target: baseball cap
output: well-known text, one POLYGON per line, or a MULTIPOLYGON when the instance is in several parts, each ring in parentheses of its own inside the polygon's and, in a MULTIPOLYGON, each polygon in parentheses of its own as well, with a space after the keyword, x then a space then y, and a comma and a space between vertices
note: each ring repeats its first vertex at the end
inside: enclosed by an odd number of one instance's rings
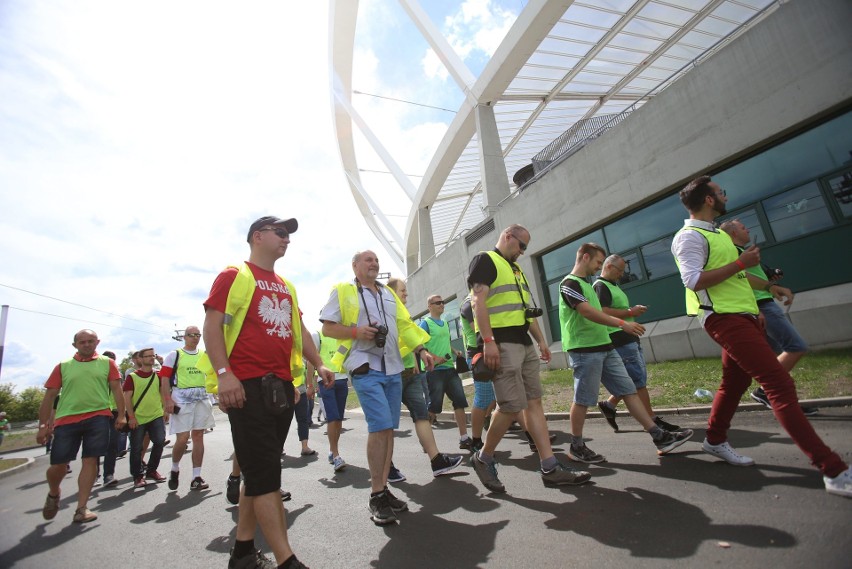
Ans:
POLYGON ((287 232, 291 234, 296 232, 298 228, 298 223, 295 218, 283 219, 272 216, 264 216, 253 222, 247 234, 247 241, 251 244, 251 238, 254 232, 257 231, 266 226, 282 226, 287 232))

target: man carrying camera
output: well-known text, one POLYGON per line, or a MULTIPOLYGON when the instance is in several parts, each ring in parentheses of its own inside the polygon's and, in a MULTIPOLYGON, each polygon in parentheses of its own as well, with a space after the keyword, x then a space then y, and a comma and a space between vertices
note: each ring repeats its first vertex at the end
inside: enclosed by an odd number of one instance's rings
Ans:
POLYGON ((470 263, 468 283, 471 290, 477 343, 482 352, 486 366, 496 372, 493 381, 498 408, 494 413, 482 449, 471 456, 471 463, 484 486, 492 492, 505 492, 505 487, 498 478, 494 454, 497 446, 513 421, 524 409, 527 426, 535 444, 541 461, 541 476, 544 483, 553 485, 580 484, 587 482, 591 475, 587 472, 575 470, 559 462, 553 453, 541 400, 542 392, 539 374, 539 356, 532 344, 530 332, 538 344, 542 361, 550 361, 550 351, 536 319, 541 315, 541 309, 534 306, 526 277, 515 261, 526 251, 530 238, 529 232, 521 225, 512 225, 501 232, 495 249, 475 256, 470 263))
POLYGON ((435 369, 427 373, 427 381, 430 393, 430 418, 440 413, 442 409, 443 401, 445 395, 450 398, 454 411, 454 415, 459 431, 459 449, 472 451, 472 440, 467 432, 465 407, 469 406, 464 393, 461 379, 455 369, 455 362, 454 351, 451 346, 449 328, 441 317, 444 311, 444 302, 440 295, 432 295, 427 299, 429 315, 420 322, 420 327, 430 335, 430 340, 424 345, 429 352, 436 355, 435 369))
MULTIPOLYGON (((792 305, 794 296, 791 290, 774 282, 783 277, 782 269, 772 269, 760 263, 746 269, 746 277, 758 287, 752 288, 759 310, 764 318, 764 325, 767 341, 783 367, 789 374, 808 349, 807 344, 775 301, 775 295, 784 298, 784 306, 792 305)), ((750 243, 749 229, 737 219, 724 221, 719 228, 728 234, 741 254, 750 243)), ((751 394, 752 399, 770 409, 772 406, 762 387, 759 385, 751 394)), ((819 411, 816 407, 801 407, 805 415, 814 415, 819 411)))
POLYGON ((407 510, 407 504, 393 495, 387 485, 393 452, 393 432, 399 425, 401 406, 401 373, 404 368, 402 357, 412 352, 420 356, 429 371, 433 368, 433 356, 422 346, 430 337, 411 321, 408 311, 392 290, 376 281, 379 270, 379 260, 373 251, 364 251, 355 254, 351 262, 356 279, 335 286, 320 316, 323 335, 338 340, 338 349, 331 361, 335 369, 345 369, 350 376, 368 424, 367 458, 371 477, 371 495, 368 503, 372 521, 378 526, 397 522, 396 513, 407 510))

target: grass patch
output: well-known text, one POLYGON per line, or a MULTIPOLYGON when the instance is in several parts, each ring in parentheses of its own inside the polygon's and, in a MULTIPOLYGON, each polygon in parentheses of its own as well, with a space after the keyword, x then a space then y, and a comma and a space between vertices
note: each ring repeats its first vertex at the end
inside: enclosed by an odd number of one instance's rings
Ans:
POLYGON ((12 468, 18 466, 27 462, 27 459, 23 458, 18 458, 6 459, 0 458, 0 472, 11 469, 12 468))
POLYGON ((39 446, 36 440, 37 431, 33 430, 31 431, 27 431, 8 434, 4 437, 3 443, 0 446, 0 450, 4 452, 37 446, 39 446))

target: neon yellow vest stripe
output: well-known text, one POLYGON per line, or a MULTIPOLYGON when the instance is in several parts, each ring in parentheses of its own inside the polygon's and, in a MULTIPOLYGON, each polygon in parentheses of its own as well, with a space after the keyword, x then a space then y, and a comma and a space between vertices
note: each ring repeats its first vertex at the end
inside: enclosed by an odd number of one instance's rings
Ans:
MULTIPOLYGON (((226 349, 226 353, 230 356, 244 322, 256 285, 256 280, 247 264, 243 263, 241 267, 232 267, 239 269, 235 279, 229 291, 226 303, 225 318, 223 329, 226 349)), ((303 342, 301 332, 301 323, 296 290, 291 282, 278 275, 287 286, 293 301, 291 318, 293 341, 290 357, 290 366, 295 386, 302 384, 305 379, 305 369, 302 351, 303 342)), ((208 356, 205 352, 198 360, 197 367, 206 375, 206 388, 209 393, 218 393, 218 378, 208 356)))
MULTIPOLYGON (((511 264, 497 252, 488 250, 487 254, 491 257, 497 270, 497 276, 489 288, 486 304, 492 329, 526 325, 528 320, 525 316, 524 306, 532 306, 532 301, 528 284, 522 272, 518 269, 520 278, 517 278, 511 264)), ((474 329, 479 332, 478 323, 474 320, 474 329)))
MULTIPOLYGON (((700 300, 697 293, 689 289, 685 289, 686 301, 686 311, 688 316, 697 316, 700 310, 707 310, 721 314, 733 314, 742 313, 759 314, 755 298, 744 271, 739 271, 733 276, 716 285, 701 291, 702 296, 700 300)), ((708 245, 708 258, 703 268, 707 271, 712 270, 735 262, 739 255, 737 250, 727 233, 722 231, 714 232, 691 226, 683 227, 679 232, 689 230, 696 231, 706 238, 708 245)))
MULTIPOLYGON (((430 337, 425 331, 411 321, 410 313, 391 288, 385 287, 392 295, 396 304, 396 322, 399 333, 399 341, 400 353, 403 358, 412 352, 416 347, 429 341, 430 337)), ((356 284, 345 282, 339 283, 336 287, 342 322, 343 326, 353 326, 357 325, 360 308, 356 284)), ((338 345, 332 361, 331 369, 336 372, 340 372, 352 346, 352 338, 337 340, 338 345)))
POLYGON ((58 418, 110 409, 110 388, 107 380, 110 368, 109 364, 110 360, 104 356, 99 356, 92 361, 80 362, 73 358, 60 363, 60 369, 62 380, 60 395, 55 417, 58 418))

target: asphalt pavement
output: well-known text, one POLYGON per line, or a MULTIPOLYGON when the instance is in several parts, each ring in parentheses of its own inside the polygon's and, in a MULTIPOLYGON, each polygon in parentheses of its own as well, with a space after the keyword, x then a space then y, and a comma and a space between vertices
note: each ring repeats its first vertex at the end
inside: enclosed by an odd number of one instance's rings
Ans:
MULTIPOLYGON (((406 414, 396 437, 395 464, 409 479, 393 487, 396 495, 408 501, 409 509, 395 526, 376 527, 368 514, 369 478, 365 454, 366 426, 362 416, 353 412, 345 422, 340 452, 350 466, 335 474, 328 462, 323 426, 310 430, 311 445, 319 454, 301 458, 294 424, 282 458, 282 485, 294 495, 286 505, 291 544, 301 560, 312 568, 469 568, 560 567, 582 563, 608 569, 644 567, 792 567, 849 568, 852 557, 852 500, 826 494, 820 474, 786 436, 769 411, 738 413, 729 437, 735 449, 756 459, 756 467, 744 468, 727 465, 699 450, 707 420, 705 412, 667 416, 667 420, 695 430, 694 439, 667 456, 658 457, 648 435, 628 417, 619 418, 622 431, 615 434, 601 418, 589 418, 585 433, 589 446, 609 460, 589 467, 593 481, 580 487, 544 488, 537 471, 538 459, 517 434, 510 433, 497 449, 500 476, 508 493, 490 494, 466 463, 450 475, 434 479, 406 414)), ((210 484, 209 491, 190 492, 190 458, 185 456, 180 487, 173 493, 163 484, 133 490, 126 458, 117 463, 118 487, 95 489, 89 506, 100 518, 91 524, 72 524, 78 463, 63 483, 62 507, 55 519, 47 523, 40 514, 47 488, 43 473, 49 463, 39 449, 18 454, 37 456, 33 465, 0 479, 0 568, 153 567, 226 568, 239 508, 225 502, 225 481, 230 469, 231 439, 226 415, 217 414, 217 428, 205 436, 206 452, 203 475, 210 484)), ((852 458, 852 407, 829 407, 810 419, 821 436, 849 462, 852 458)), ((444 419, 434 431, 441 451, 460 454, 456 425, 444 419)), ((557 455, 567 463, 567 420, 551 420, 557 455)), ((171 447, 167 447, 160 472, 169 471, 171 447)), ((269 552, 261 536, 256 543, 269 552)))

